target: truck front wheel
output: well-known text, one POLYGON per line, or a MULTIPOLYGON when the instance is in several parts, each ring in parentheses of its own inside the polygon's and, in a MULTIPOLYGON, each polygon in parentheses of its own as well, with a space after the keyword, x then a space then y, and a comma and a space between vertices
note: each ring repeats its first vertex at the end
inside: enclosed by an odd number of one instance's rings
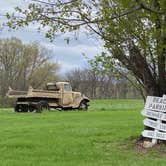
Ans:
POLYGON ((79 110, 87 111, 88 107, 88 105, 86 101, 82 101, 79 106, 79 110))

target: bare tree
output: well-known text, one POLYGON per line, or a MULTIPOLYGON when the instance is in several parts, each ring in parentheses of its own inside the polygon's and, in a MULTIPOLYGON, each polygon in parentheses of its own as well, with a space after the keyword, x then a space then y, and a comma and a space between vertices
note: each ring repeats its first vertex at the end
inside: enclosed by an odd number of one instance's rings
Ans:
POLYGON ((10 38, 12 39, 1 39, 0 42, 0 94, 1 96, 5 96, 9 86, 22 90, 26 90, 31 83, 34 87, 39 87, 44 85, 46 81, 57 80, 57 75, 58 65, 55 63, 53 63, 49 60, 51 60, 51 52, 38 44, 38 43, 27 44, 23 44, 20 40, 15 38, 10 38))
POLYGON ((69 80, 71 84, 74 89, 74 90, 83 92, 85 95, 91 97, 89 98, 98 99, 118 98, 140 98, 141 95, 140 94, 138 90, 133 86, 131 84, 128 80, 121 76, 119 76, 117 77, 114 73, 104 74, 100 74, 95 71, 91 69, 86 69, 82 70, 78 69, 76 69, 67 73, 66 74, 66 78, 68 82, 69 80))

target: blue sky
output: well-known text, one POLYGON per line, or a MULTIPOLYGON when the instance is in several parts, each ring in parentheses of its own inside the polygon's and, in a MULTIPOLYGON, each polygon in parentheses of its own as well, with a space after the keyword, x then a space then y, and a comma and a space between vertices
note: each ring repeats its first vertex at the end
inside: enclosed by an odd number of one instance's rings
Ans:
MULTIPOLYGON (((97 41, 93 38, 85 34, 80 32, 78 36, 78 40, 71 39, 70 43, 68 45, 64 39, 67 37, 71 37, 71 34, 67 34, 57 37, 53 43, 49 42, 49 40, 45 39, 44 34, 44 30, 40 33, 37 32, 37 27, 33 25, 28 27, 27 28, 16 31, 9 31, 7 28, 0 31, 0 37, 3 38, 8 38, 13 36, 19 38, 24 42, 30 42, 35 41, 39 42, 47 48, 53 51, 54 57, 55 62, 59 63, 61 67, 60 69, 60 73, 65 73, 75 68, 81 68, 79 69, 86 68, 88 65, 86 60, 83 56, 84 53, 88 58, 92 58, 96 55, 100 53, 102 48, 101 42, 97 41)), ((0 13, 0 15, 5 13, 14 11, 14 7, 17 6, 23 6, 28 0, 27 1, 19 0, 1 0, 0 3, 1 8, 0 13)), ((5 21, 5 18, 1 16, 0 17, 1 22, 5 21)))

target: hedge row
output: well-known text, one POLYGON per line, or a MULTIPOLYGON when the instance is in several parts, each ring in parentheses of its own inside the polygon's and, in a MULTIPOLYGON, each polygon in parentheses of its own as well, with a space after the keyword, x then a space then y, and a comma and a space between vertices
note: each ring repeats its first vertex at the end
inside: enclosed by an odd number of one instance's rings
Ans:
POLYGON ((0 108, 10 108, 14 106, 16 101, 16 99, 12 99, 5 97, 1 98, 0 99, 0 108))

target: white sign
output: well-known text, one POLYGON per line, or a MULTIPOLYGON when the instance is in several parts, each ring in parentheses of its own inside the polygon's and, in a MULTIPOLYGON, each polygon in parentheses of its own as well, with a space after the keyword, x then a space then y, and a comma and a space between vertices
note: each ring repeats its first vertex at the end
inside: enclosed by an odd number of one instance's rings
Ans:
POLYGON ((152 138, 152 143, 153 145, 157 143, 157 139, 164 140, 166 140, 166 124, 164 123, 162 123, 162 121, 166 121, 166 95, 163 95, 163 97, 148 96, 146 100, 145 106, 143 111, 141 112, 143 116, 147 117, 143 122, 145 126, 150 127, 154 129, 153 131, 149 130, 144 130, 142 133, 143 136, 148 138, 152 138), (152 118, 153 119, 148 119, 148 118, 152 118), (154 119, 156 120, 151 120, 154 119))
POLYGON ((166 140, 166 133, 161 132, 157 131, 144 130, 142 133, 143 136, 149 138, 158 139, 162 140, 166 140))
POLYGON ((145 106, 145 110, 146 109, 154 110, 162 112, 166 112, 166 97, 165 96, 161 97, 148 96, 146 100, 145 106))
POLYGON ((166 133, 166 124, 163 124, 157 121, 156 121, 149 119, 146 118, 143 122, 144 122, 144 125, 150 127, 161 131, 165 131, 166 133))
POLYGON ((162 113, 158 112, 145 109, 143 110, 142 110, 141 114, 146 117, 157 119, 161 120, 166 121, 166 114, 164 113, 162 113))

